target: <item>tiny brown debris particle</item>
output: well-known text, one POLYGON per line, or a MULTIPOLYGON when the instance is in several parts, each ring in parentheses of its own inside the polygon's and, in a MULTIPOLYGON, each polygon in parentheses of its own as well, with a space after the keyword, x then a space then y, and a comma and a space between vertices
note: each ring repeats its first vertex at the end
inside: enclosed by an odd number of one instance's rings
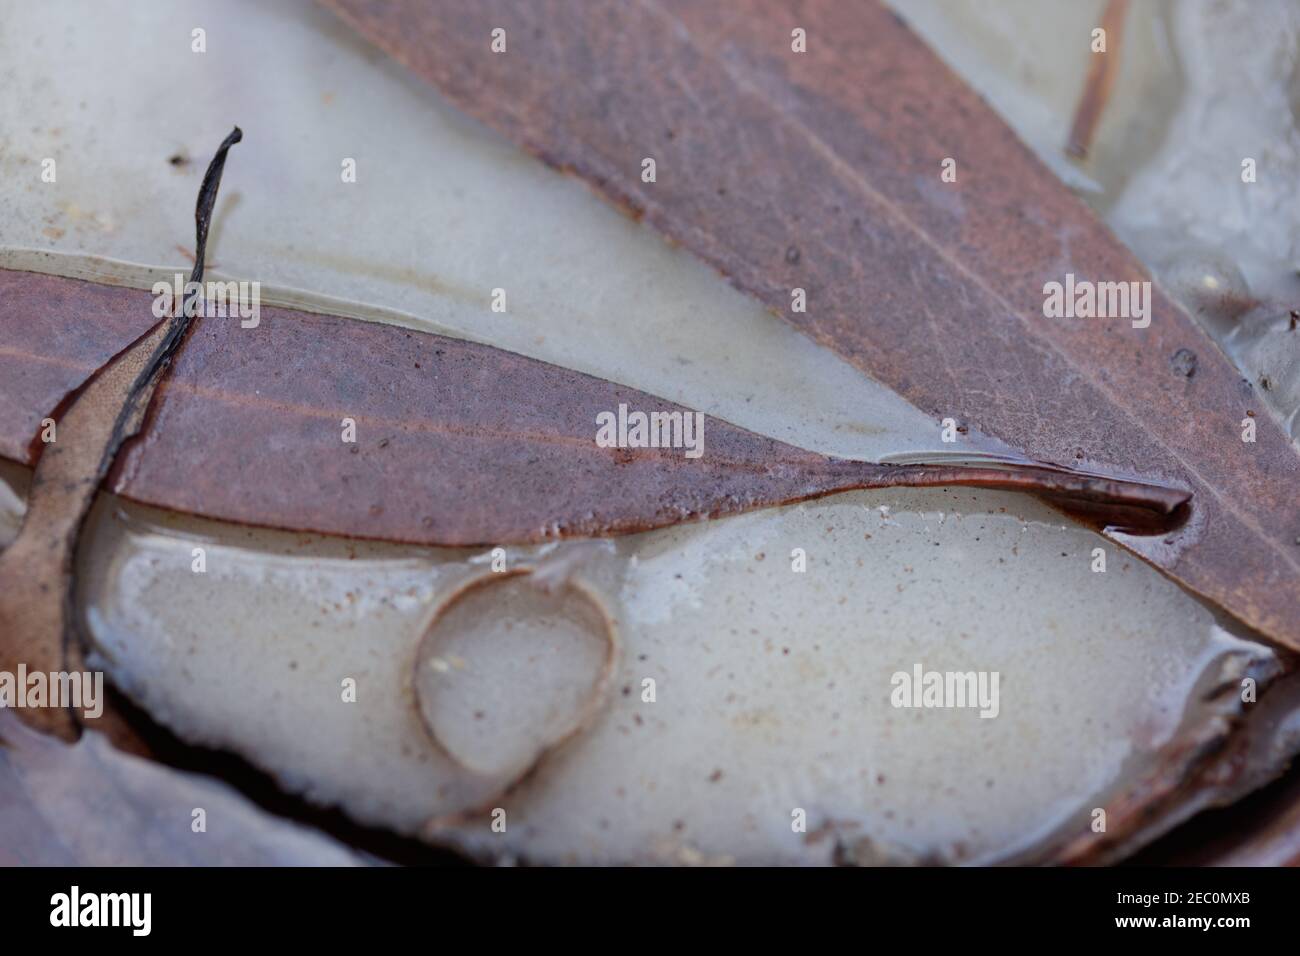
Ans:
POLYGON ((177 153, 169 157, 167 162, 174 167, 179 168, 187 167, 190 163, 190 159, 182 153, 177 153))
POLYGON ((709 775, 709 782, 714 783, 718 782, 723 777, 723 771, 720 769, 716 769, 709 775))

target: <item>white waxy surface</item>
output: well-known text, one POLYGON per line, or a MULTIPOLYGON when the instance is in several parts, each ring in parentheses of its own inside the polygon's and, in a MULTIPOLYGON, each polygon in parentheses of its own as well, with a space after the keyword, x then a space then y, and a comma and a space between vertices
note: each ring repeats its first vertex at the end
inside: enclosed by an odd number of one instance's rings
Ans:
MULTIPOLYGON (((807 811, 808 829, 898 859, 979 860, 1027 847, 1059 826, 1078 828, 1098 797, 1147 768, 1177 728, 1193 689, 1275 663, 1267 651, 1225 635, 1206 610, 1157 573, 1029 500, 1009 495, 932 490, 845 494, 814 503, 636 536, 605 547, 578 542, 541 549, 543 565, 590 590, 612 619, 622 649, 602 712, 522 789, 503 795, 502 767, 538 744, 531 730, 505 741, 485 740, 476 725, 504 713, 574 712, 574 683, 590 682, 603 642, 593 629, 577 647, 542 614, 517 613, 527 600, 481 602, 460 623, 471 639, 440 655, 460 678, 497 670, 472 707, 453 687, 438 716, 440 737, 465 759, 454 761, 427 734, 411 690, 421 638, 437 608, 470 578, 493 579, 488 554, 356 544, 233 528, 105 501, 97 514, 82 562, 82 601, 111 677, 183 737, 243 752, 294 790, 403 831, 484 804, 508 811, 507 835, 493 834, 483 813, 441 836, 484 853, 547 860, 830 860, 836 839, 807 839, 790 828, 795 808, 807 811), (892 676, 919 663, 927 670, 999 672, 998 717, 985 720, 974 709, 902 709, 891 706, 892 676), (534 645, 532 666, 504 666, 491 655, 501 640, 534 645), (1106 573, 1090 571, 1098 545, 1109 554, 1106 573), (356 703, 343 701, 342 680, 356 679, 356 703), (205 547, 206 572, 192 571, 195 546, 205 547), (805 549, 808 570, 793 571, 794 548, 805 549), (644 700, 645 679, 654 680, 654 702, 644 700)), ((508 567, 526 565, 539 551, 511 551, 508 567)))
POLYGON ((832 454, 877 460, 887 453, 943 450, 938 425, 723 282, 709 268, 608 207, 580 181, 558 174, 440 102, 437 96, 308 0, 271 7, 248 0, 142 6, 119 0, 88 0, 61 5, 59 17, 31 4, 0 3, 0 116, 25 119, 0 148, 0 206, 8 211, 0 246, 99 256, 190 271, 195 193, 210 155, 233 124, 246 134, 230 154, 208 250, 212 273, 404 312, 418 328, 456 333, 645 390, 779 439, 832 454), (207 30, 207 54, 191 53, 190 32, 199 25, 207 30), (41 182, 41 159, 56 159, 57 183, 41 182), (489 308, 496 287, 506 290, 506 313, 489 308), (356 159, 356 182, 342 182, 343 159, 356 159), (190 158, 179 170, 167 162, 175 154, 190 158))
MULTIPOLYGON (((1096 795, 1141 771, 1173 731, 1193 688, 1268 652, 1225 636, 1200 605, 1143 564, 1025 498, 985 493, 880 491, 635 537, 609 552, 581 552, 572 573, 600 593, 622 639, 619 672, 606 711, 524 788, 501 799, 511 820, 505 836, 489 832, 486 818, 442 836, 483 852, 553 860, 830 860, 837 842, 886 859, 985 859, 1026 847, 1060 825, 1079 826, 1096 795), (890 675, 919 663, 928 669, 998 670, 1002 675, 1000 716, 985 721, 969 710, 897 710, 889 706, 890 675), (793 809, 807 811, 809 836, 791 832, 793 809), (1107 573, 1089 571, 1095 546, 1108 551, 1107 573), (791 548, 807 550, 808 571, 791 571, 791 548), (641 702, 643 679, 656 680, 656 702, 641 702)), ((234 121, 248 136, 232 155, 211 251, 216 272, 355 302, 357 314, 454 332, 624 382, 810 449, 861 457, 936 450, 937 425, 787 328, 696 262, 455 113, 311 5, 179 4, 148 10, 114 3, 81 4, 61 23, 24 5, 5 5, 0 116, 77 117, 57 127, 33 119, 0 147, 7 248, 52 248, 72 273, 94 256, 184 266, 194 192, 209 150, 234 121), (507 287, 511 311, 494 315, 487 301, 493 286, 507 287), (39 160, 59 157, 59 184, 39 183, 39 160), (208 29, 209 54, 189 53, 189 29, 208 29), (358 183, 339 182, 339 161, 358 158, 358 183), (179 151, 192 160, 178 172, 164 160, 179 151), (160 125, 159 102, 178 104, 160 125), (119 55, 147 44, 150 56, 119 55)), ((92 527, 83 561, 87 618, 117 680, 183 737, 233 748, 272 772, 290 789, 404 831, 499 794, 500 779, 468 773, 430 742, 415 703, 411 677, 420 638, 441 601, 470 576, 491 573, 463 552, 404 549, 237 529, 107 502, 92 527), (193 546, 208 547, 205 574, 191 571, 193 546), (357 704, 342 702, 342 678, 357 679, 357 704)), ((965 74, 1025 130, 1044 101, 988 93, 1055 70, 1052 44, 965 74)), ((501 701, 571 684, 571 672, 531 680, 524 668, 480 685, 501 701)), ((441 716, 472 743, 474 709, 453 706, 441 716)), ((1124 180, 1089 170, 1103 208, 1124 180)))

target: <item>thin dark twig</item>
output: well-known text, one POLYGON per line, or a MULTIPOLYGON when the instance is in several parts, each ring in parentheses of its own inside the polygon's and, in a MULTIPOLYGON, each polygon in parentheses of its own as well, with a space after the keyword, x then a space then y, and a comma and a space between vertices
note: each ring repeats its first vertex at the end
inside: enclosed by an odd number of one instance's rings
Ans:
POLYGON ((152 397, 157 378, 170 362, 193 322, 196 310, 195 304, 200 294, 197 284, 201 283, 205 267, 206 245, 212 213, 214 209, 228 150, 242 139, 242 131, 237 125, 221 144, 210 163, 202 181, 195 207, 196 239, 196 257, 189 281, 196 286, 185 297, 178 314, 147 364, 137 377, 117 419, 112 437, 105 449, 99 468, 99 480, 103 480, 112 466, 121 444, 137 430, 145 409, 152 397))

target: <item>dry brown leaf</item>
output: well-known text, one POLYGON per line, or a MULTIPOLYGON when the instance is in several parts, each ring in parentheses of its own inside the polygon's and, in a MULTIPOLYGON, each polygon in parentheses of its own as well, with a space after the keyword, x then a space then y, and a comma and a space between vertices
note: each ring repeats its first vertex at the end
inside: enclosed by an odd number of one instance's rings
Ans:
POLYGON ((749 1, 721 4, 668 0, 566 2, 523 0, 328 0, 345 20, 468 112, 501 130, 551 164, 572 171, 717 268, 799 328, 936 418, 952 417, 1041 461, 1192 489, 1191 519, 1172 535, 1139 539, 1110 529, 1114 539, 1273 640, 1300 650, 1300 455, 1231 362, 1182 308, 1153 287, 1149 327, 1135 329, 1128 319, 1045 319, 1044 284, 1072 275, 1095 282, 1142 282, 1150 278, 1140 264, 1015 136, 1009 128, 889 11, 877 3, 749 1), (807 30, 807 53, 791 52, 791 28, 807 30), (492 30, 506 31, 507 53, 490 52, 492 30), (939 179, 944 159, 956 159, 957 182, 939 179), (640 178, 644 157, 657 160, 656 182, 640 178), (794 288, 806 290, 807 312, 791 311, 794 288), (1242 443, 1242 421, 1255 419, 1256 442, 1242 443))
MULTIPOLYGON (((139 431, 159 381, 192 322, 191 297, 174 316, 162 320, 90 378, 78 392, 68 397, 66 411, 50 410, 58 416, 54 441, 45 444, 36 465, 20 535, 0 555, 0 664, 0 670, 52 673, 81 671, 81 648, 75 634, 75 587, 73 565, 80 532, 95 497, 124 442, 139 431)), ((204 177, 196 206, 196 262, 191 282, 201 281, 208 228, 227 152, 243 136, 237 127, 221 144, 204 177)), ((28 723, 67 739, 75 739, 82 716, 69 709, 43 705, 18 709, 28 723)), ((110 709, 94 720, 99 727, 125 741, 132 736, 110 709)))

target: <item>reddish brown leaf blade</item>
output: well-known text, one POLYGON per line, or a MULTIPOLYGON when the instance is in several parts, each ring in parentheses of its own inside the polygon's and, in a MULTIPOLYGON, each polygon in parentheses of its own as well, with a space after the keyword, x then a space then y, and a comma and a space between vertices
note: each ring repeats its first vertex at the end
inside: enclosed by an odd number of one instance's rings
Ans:
POLYGON ((41 423, 98 369, 158 322, 148 307, 142 309, 139 295, 92 283, 73 283, 63 279, 0 269, 0 307, 5 319, 0 352, 0 456, 29 465, 35 462, 40 445, 41 423))
MULTIPOLYGON (((73 607, 69 590, 79 532, 102 479, 105 450, 134 385, 165 338, 172 319, 166 319, 94 374, 66 411, 59 415, 57 440, 43 447, 28 497, 26 514, 18 537, 0 553, 0 670, 16 674, 21 668, 44 673, 80 670, 81 646, 70 638, 73 607)), ((41 729, 72 740, 78 733, 78 720, 72 711, 56 707, 32 707, 18 711, 24 720, 41 729)), ((106 709, 97 726, 116 721, 116 715, 106 709)), ((41 327, 40 312, 30 312, 25 319, 41 327)))
POLYGON ((1241 443, 1240 421, 1261 406, 1232 364, 1186 313, 1156 289, 1150 327, 1135 330, 1126 319, 1044 319, 1044 285, 1070 274, 1099 283, 1148 279, 1136 259, 894 15, 875 3, 807 2, 793 9, 777 0, 713 4, 668 0, 571 4, 555 0, 444 2, 329 0, 350 23, 469 112, 491 123, 552 164, 572 170, 694 252, 812 336, 936 417, 953 416, 1024 451, 1029 458, 1192 488, 1192 517, 1177 535, 1120 542, 1268 636, 1300 650, 1300 458, 1275 422, 1260 414, 1255 444, 1241 443), (1169 362, 1183 348, 1199 357, 1191 378, 1169 362), (508 53, 491 55, 488 38, 498 26, 508 32, 508 53), (957 159, 958 182, 944 185, 938 175, 944 157, 957 159), (808 312, 790 313, 790 289, 807 289, 808 312), (790 52, 790 29, 807 29, 808 53, 790 52), (641 159, 657 161, 657 183, 641 182, 641 159))
MULTIPOLYGON (((532 542, 552 537, 620 534, 863 487, 973 485, 1034 492, 1141 528, 1173 522, 1189 496, 1182 490, 1033 467, 989 468, 883 465, 826 458, 707 418, 702 457, 686 458, 683 449, 604 449, 596 444, 597 416, 626 404, 631 411, 688 413, 679 406, 596 378, 482 345, 390 326, 279 309, 264 309, 257 331, 243 330, 236 321, 199 320, 159 391, 143 433, 121 455, 107 485, 130 499, 195 514, 258 525, 435 545, 471 545, 532 542), (343 419, 355 421, 357 442, 343 442, 343 419)), ((137 290, 111 289, 112 309, 148 311, 149 297, 137 290)), ((34 287, 61 286, 58 302, 74 302, 82 281, 29 275, 34 287)), ((0 308, 0 348, 15 325, 12 314, 0 308)), ((20 422, 38 412, 30 407, 4 421, 20 422)), ((48 317, 36 310, 25 320, 40 325, 48 317)), ((26 280, 11 274, 9 284, 20 288, 26 280)), ((34 362, 45 361, 38 340, 34 362)))

